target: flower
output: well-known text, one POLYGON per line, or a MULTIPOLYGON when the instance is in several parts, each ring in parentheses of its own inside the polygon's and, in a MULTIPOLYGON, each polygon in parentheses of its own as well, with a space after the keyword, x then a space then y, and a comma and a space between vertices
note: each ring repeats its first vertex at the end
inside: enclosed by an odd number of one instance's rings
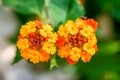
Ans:
POLYGON ((84 62, 89 62, 92 56, 93 55, 86 53, 88 52, 81 52, 81 60, 84 62))
POLYGON ((25 38, 22 36, 18 36, 18 40, 23 39, 25 38))
POLYGON ((28 27, 25 25, 24 24, 20 30, 20 35, 24 36, 24 38, 27 34, 28 36, 29 30, 28 32, 28 27))
POLYGON ((93 44, 91 45, 95 45, 97 42, 97 40, 95 34, 93 34, 89 36, 88 39, 88 43, 93 44))
POLYGON ((61 47, 58 51, 58 56, 60 56, 62 58, 67 58, 69 55, 70 51, 70 47, 68 46, 64 46, 66 47, 61 47))
POLYGON ((95 47, 94 46, 94 45, 87 43, 85 43, 83 47, 83 51, 84 50, 89 54, 94 55, 96 51, 95 47))
POLYGON ((33 62, 35 64, 41 62, 48 62, 51 56, 51 55, 55 54, 56 50, 56 48, 55 44, 58 36, 56 32, 53 32, 53 28, 50 25, 46 24, 45 25, 41 22, 37 20, 35 21, 31 21, 22 26, 20 30, 20 36, 18 37, 17 46, 20 50, 21 55, 23 59, 28 60, 31 62, 33 62))
POLYGON ((19 39, 17 42, 17 47, 21 50, 25 49, 29 47, 28 39, 24 38, 25 39, 19 39))
POLYGON ((26 49, 19 51, 22 53, 20 55, 26 60, 30 59, 29 58, 30 52, 28 51, 30 51, 27 47, 26 49))
POLYGON ((77 63, 80 59, 84 62, 89 62, 91 58, 95 53, 98 49, 97 48, 97 40, 95 34, 95 32, 97 28, 97 22, 92 19, 80 18, 79 18, 75 20, 75 22, 71 20, 68 20, 65 24, 60 26, 58 30, 58 41, 57 39, 56 44, 58 48, 58 56, 62 58, 65 58, 66 59, 68 63, 72 65, 77 63))
POLYGON ((40 59, 39 57, 40 62, 48 62, 48 61, 50 58, 52 56, 45 51, 41 49, 40 52, 40 59))
POLYGON ((98 26, 98 24, 95 20, 94 22, 94 19, 89 19, 86 21, 87 25, 88 25, 92 26, 94 30, 96 30, 98 26))
POLYGON ((76 61, 71 60, 68 56, 66 59, 69 64, 72 65, 76 64, 78 62, 76 61))
POLYGON ((58 32, 60 36, 67 37, 68 36, 68 32, 66 27, 62 25, 60 25, 58 32))
POLYGON ((65 25, 68 31, 71 35, 75 35, 78 31, 78 27, 74 25, 76 24, 72 21, 70 20, 68 20, 65 25))
POLYGON ((56 32, 54 34, 53 32, 50 36, 49 34, 48 40, 49 42, 56 43, 57 39, 58 36, 56 32))
POLYGON ((50 25, 46 24, 47 25, 43 25, 43 27, 39 30, 41 35, 44 37, 47 37, 52 34, 53 29, 50 25))
POLYGON ((37 27, 39 28, 37 29, 41 29, 43 25, 41 21, 37 20, 35 22, 37 27))
POLYGON ((38 33, 37 34, 35 33, 29 33, 29 35, 27 36, 29 40, 30 47, 33 49, 39 50, 38 49, 38 48, 42 48, 43 42, 47 40, 46 38, 42 36, 38 33))
POLYGON ((30 61, 36 64, 37 63, 40 61, 41 62, 48 62, 48 61, 50 58, 50 54, 48 54, 48 53, 41 49, 39 53, 37 50, 27 49, 25 49, 21 51, 21 56, 26 60, 30 59, 30 61))
POLYGON ((29 58, 31 62, 35 63, 33 64, 39 63, 40 53, 36 50, 30 50, 29 58))
POLYGON ((56 52, 56 48, 54 44, 49 42, 45 42, 43 45, 42 49, 46 51, 48 53, 52 55, 56 52))
POLYGON ((35 32, 36 30, 36 23, 33 21, 28 22, 26 25, 27 27, 28 25, 28 30, 31 34, 31 32, 35 32))
POLYGON ((70 57, 69 58, 74 61, 78 61, 81 56, 81 50, 79 48, 75 47, 73 47, 70 52, 70 57))
POLYGON ((83 27, 86 23, 86 21, 82 19, 79 18, 75 20, 75 26, 79 28, 79 29, 83 27))
POLYGON ((32 21, 28 22, 25 26, 24 24, 20 30, 20 35, 24 36, 24 37, 28 35, 28 33, 35 32, 36 30, 36 25, 34 21, 32 21))
POLYGON ((63 47, 66 41, 66 39, 60 36, 58 36, 58 40, 56 42, 56 46, 57 44, 58 48, 63 47))
POLYGON ((93 34, 94 31, 92 27, 88 25, 87 26, 83 26, 82 31, 81 29, 80 34, 86 37, 88 37, 93 34))

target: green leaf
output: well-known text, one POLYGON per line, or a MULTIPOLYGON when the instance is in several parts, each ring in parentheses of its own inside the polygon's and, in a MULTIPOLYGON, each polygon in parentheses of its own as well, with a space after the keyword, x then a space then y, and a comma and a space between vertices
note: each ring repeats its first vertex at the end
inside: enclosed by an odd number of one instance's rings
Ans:
POLYGON ((60 25, 64 23, 60 22, 59 23, 55 25, 54 30, 56 33, 58 30, 60 25))
POLYGON ((16 54, 16 55, 13 62, 11 63, 14 64, 20 61, 22 58, 20 55, 19 49, 17 47, 16 54))
POLYGON ((39 16, 40 17, 41 16, 44 5, 45 1, 43 0, 2 0, 3 5, 6 6, 12 7, 14 10, 23 14, 35 14, 39 16))
POLYGON ((61 22, 63 23, 67 20, 70 19, 71 20, 75 20, 75 19, 80 17, 84 15, 85 13, 83 6, 78 2, 75 0, 59 0, 61 1, 55 0, 51 0, 49 6, 48 5, 49 10, 48 8, 50 16, 52 19, 55 25, 61 22))
POLYGON ((72 9, 70 6, 70 11, 68 11, 67 21, 68 20, 75 20, 75 19, 80 17, 84 15, 85 13, 85 11, 82 5, 83 4, 78 3, 80 2, 74 1, 72 4, 72 9))
POLYGON ((50 16, 54 23, 54 24, 58 24, 60 22, 64 22, 66 20, 67 12, 69 4, 69 1, 71 0, 59 0, 61 1, 55 0, 51 0, 49 6, 48 5, 49 11, 50 16))

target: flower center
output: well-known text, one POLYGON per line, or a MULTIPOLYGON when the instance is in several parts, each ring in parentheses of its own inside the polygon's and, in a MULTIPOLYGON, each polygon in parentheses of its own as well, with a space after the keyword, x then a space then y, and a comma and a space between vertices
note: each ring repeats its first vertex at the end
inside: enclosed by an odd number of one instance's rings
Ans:
POLYGON ((29 43, 32 49, 37 49, 42 48, 40 47, 44 44, 42 43, 47 39, 43 37, 38 33, 34 33, 36 32, 32 33, 29 33, 28 35, 28 39, 30 43, 29 43))
POLYGON ((68 38, 68 44, 69 42, 72 46, 77 47, 79 48, 83 46, 84 43, 88 42, 88 39, 78 33, 77 34, 72 36, 73 35, 69 35, 68 38))

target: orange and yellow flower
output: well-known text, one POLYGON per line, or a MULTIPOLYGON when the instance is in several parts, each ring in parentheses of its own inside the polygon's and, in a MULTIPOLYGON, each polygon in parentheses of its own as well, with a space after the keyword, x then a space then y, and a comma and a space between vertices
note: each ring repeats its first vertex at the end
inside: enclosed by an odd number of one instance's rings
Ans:
POLYGON ((17 46, 20 50, 21 54, 20 55, 24 58, 22 59, 29 60, 31 62, 33 62, 35 64, 41 62, 48 62, 51 56, 51 55, 55 54, 56 50, 56 48, 55 44, 58 36, 57 33, 53 32, 53 29, 49 24, 43 25, 41 21, 35 20, 37 21, 31 21, 22 26, 20 30, 20 36, 18 37, 17 46))
POLYGON ((48 62, 51 56, 50 54, 45 51, 41 49, 40 52, 40 59, 39 57, 40 62, 48 62))
POLYGON ((34 64, 39 63, 40 53, 40 52, 36 50, 32 50, 31 48, 29 56, 29 60, 34 63, 34 64))
POLYGON ((49 42, 45 42, 43 45, 42 49, 48 53, 52 55, 55 54, 56 50, 55 44, 49 42))
POLYGON ((86 53, 88 52, 81 52, 81 60, 84 62, 89 62, 92 56, 93 55, 86 53))
POLYGON ((21 56, 26 60, 30 59, 29 58, 30 51, 29 53, 30 49, 26 48, 27 49, 21 50, 21 56))
POLYGON ((28 39, 26 38, 22 39, 19 39, 17 43, 18 48, 21 50, 28 48, 29 48, 29 46, 28 39))
POLYGON ((69 55, 70 51, 70 47, 68 46, 64 46, 66 47, 59 48, 58 52, 58 56, 60 56, 62 58, 67 58, 69 55))
POLYGON ((65 25, 65 26, 67 29, 68 33, 72 34, 70 35, 76 35, 74 34, 78 33, 78 26, 75 26, 75 23, 73 21, 69 20, 68 20, 65 25))
POLYGON ((25 35, 26 37, 29 33, 34 32, 36 31, 36 26, 34 21, 31 21, 27 23, 27 24, 22 26, 20 30, 20 35, 25 37, 25 35))
POLYGON ((80 34, 86 37, 88 37, 92 35, 94 31, 92 27, 88 25, 84 26, 83 26, 82 30, 80 30, 80 34))
POLYGON ((96 51, 96 48, 95 50, 94 45, 87 43, 85 43, 83 47, 83 50, 87 52, 89 54, 94 55, 96 51))
POLYGON ((60 25, 57 32, 54 32, 54 30, 52 26, 48 24, 42 24, 42 22, 37 20, 35 21, 31 21, 22 26, 20 30, 20 36, 18 37, 17 46, 20 51, 22 58, 29 61, 34 63, 35 64, 41 62, 48 62, 51 58, 53 56, 57 54, 60 58, 65 58, 68 63, 72 65, 77 63, 80 59, 84 62, 89 62, 91 58, 97 51, 98 50, 97 45, 97 39, 95 33, 98 26, 98 23, 92 19, 80 18, 79 18, 74 21, 70 20, 69 20, 64 24, 60 25))
POLYGON ((48 37, 48 36, 53 34, 52 30, 53 32, 53 29, 50 25, 46 24, 47 25, 43 25, 43 27, 39 30, 41 35, 44 37, 48 37))
POLYGON ((53 33, 50 35, 49 34, 49 38, 48 41, 51 42, 55 43, 58 37, 58 34, 55 32, 53 33))
POLYGON ((98 25, 97 22, 92 19, 87 19, 79 18, 74 21, 76 22, 69 20, 63 25, 59 27, 58 32, 58 41, 57 39, 56 44, 58 48, 58 56, 62 58, 66 58, 67 62, 72 65, 78 62, 81 57, 81 60, 85 62, 89 62, 91 58, 95 53, 98 49, 97 48, 97 40, 95 34, 96 30, 98 25))
POLYGON ((56 42, 56 46, 57 44, 58 48, 63 47, 66 41, 66 38, 64 38, 60 36, 58 36, 58 40, 56 42))
POLYGON ((59 31, 58 32, 60 36, 67 37, 68 35, 68 33, 67 28, 62 25, 59 27, 59 31))
POLYGON ((79 48, 75 47, 73 47, 70 52, 70 54, 69 58, 74 61, 79 61, 79 59, 81 56, 80 52, 81 54, 81 50, 79 48))
POLYGON ((86 21, 87 25, 88 25, 92 26, 94 30, 96 30, 98 26, 98 24, 95 20, 94 22, 94 19, 89 19, 86 21))

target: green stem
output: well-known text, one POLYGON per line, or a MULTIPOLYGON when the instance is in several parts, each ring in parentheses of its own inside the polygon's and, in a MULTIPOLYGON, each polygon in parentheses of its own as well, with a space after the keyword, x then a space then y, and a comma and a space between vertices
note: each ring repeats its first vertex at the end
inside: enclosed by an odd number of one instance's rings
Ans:
POLYGON ((54 54, 51 59, 50 62, 50 69, 51 71, 54 67, 58 67, 58 65, 56 61, 56 56, 58 55, 54 54))

